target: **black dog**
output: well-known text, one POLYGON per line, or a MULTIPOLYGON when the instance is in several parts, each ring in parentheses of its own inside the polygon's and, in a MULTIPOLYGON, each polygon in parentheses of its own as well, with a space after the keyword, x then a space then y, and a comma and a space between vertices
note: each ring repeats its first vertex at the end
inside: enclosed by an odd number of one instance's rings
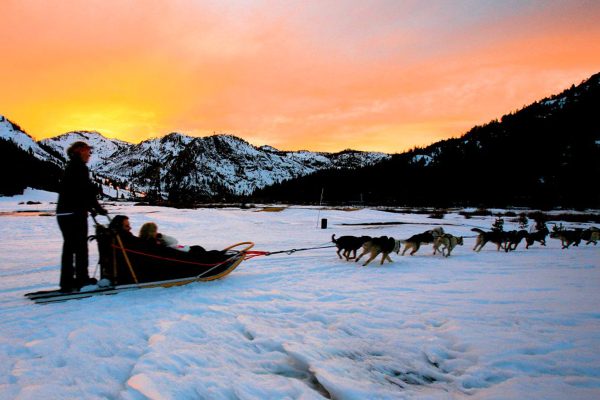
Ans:
POLYGON ((512 231, 506 232, 506 238, 507 240, 505 250, 506 252, 515 250, 520 243, 524 238, 528 237, 528 232, 525 230, 520 230, 518 231, 514 230, 512 231))
POLYGON ((337 249, 337 253, 340 259, 342 259, 342 255, 340 254, 343 250, 343 255, 347 261, 356 257, 357 250, 361 248, 365 242, 371 240, 371 237, 367 236, 355 237, 357 236, 342 236, 335 240, 335 233, 332 236, 332 242, 336 245, 337 249), (351 252, 353 252, 353 257, 349 257, 351 252))
POLYGON ((549 231, 545 226, 544 228, 538 231, 530 233, 528 233, 525 239, 526 239, 526 249, 530 248, 528 247, 532 245, 533 245, 535 241, 539 241, 542 246, 546 246, 546 238, 549 233, 549 231))
POLYGON ((498 252, 502 247, 506 252, 507 240, 507 236, 506 232, 502 231, 484 231, 478 228, 474 228, 470 230, 478 233, 475 246, 473 250, 478 252, 484 247, 487 242, 491 242, 497 245, 498 252))

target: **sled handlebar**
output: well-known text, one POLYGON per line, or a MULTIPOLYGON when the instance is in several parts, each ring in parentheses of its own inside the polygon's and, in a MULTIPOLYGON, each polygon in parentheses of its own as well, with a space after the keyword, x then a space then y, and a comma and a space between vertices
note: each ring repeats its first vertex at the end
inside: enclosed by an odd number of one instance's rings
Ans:
POLYGON ((223 251, 231 250, 237 247, 244 246, 240 250, 236 250, 240 252, 245 252, 252 248, 255 245, 254 242, 241 242, 236 244, 226 247, 228 248, 223 249, 223 251))
POLYGON ((91 216, 96 226, 101 224, 96 220, 97 215, 101 215, 105 216, 108 220, 109 224, 112 220, 112 218, 107 214, 109 213, 104 214, 100 214, 92 213, 91 216))

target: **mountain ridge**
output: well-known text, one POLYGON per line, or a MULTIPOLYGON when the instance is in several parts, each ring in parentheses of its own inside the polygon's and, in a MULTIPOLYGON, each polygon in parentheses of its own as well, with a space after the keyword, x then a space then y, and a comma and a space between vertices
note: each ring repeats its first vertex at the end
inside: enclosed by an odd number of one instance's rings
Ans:
POLYGON ((25 151, 34 146, 39 150, 38 158, 64 167, 66 149, 75 141, 84 140, 94 148, 89 164, 90 170, 101 179, 109 179, 113 186, 119 185, 129 197, 137 193, 150 193, 154 199, 171 198, 175 201, 196 198, 206 199, 248 195, 258 188, 312 173, 323 168, 355 168, 376 163, 391 156, 383 153, 344 150, 338 153, 312 152, 305 151, 291 152, 281 151, 269 146, 256 147, 243 139, 227 134, 218 134, 197 138, 177 132, 172 132, 161 137, 148 139, 136 144, 105 137, 100 132, 86 131, 73 131, 36 142, 15 124, 2 117, 5 126, 3 138, 12 141, 25 151))
POLYGON ((332 202, 356 202, 360 199, 373 204, 431 204, 441 206, 455 204, 497 204, 600 205, 600 191, 585 178, 600 174, 597 161, 600 157, 600 123, 595 116, 600 102, 600 73, 555 95, 545 98, 483 125, 475 126, 460 137, 443 140, 424 147, 397 154, 374 153, 346 150, 336 153, 279 150, 267 145, 257 147, 233 135, 221 134, 198 138, 175 132, 135 144, 106 138, 97 132, 71 132, 37 143, 15 124, 0 115, 0 139, 11 140, 25 152, 53 165, 63 166, 65 148, 75 140, 86 140, 95 147, 90 167, 94 174, 109 180, 131 193, 146 193, 150 198, 189 203, 206 200, 241 199, 253 201, 314 202, 326 186, 332 202))
POLYGON ((558 94, 545 98, 483 125, 475 126, 460 137, 442 140, 425 147, 394 155, 390 159, 348 174, 342 172, 320 171, 312 175, 259 190, 253 194, 251 201, 315 202, 324 188, 329 202, 345 203, 379 204, 446 207, 455 205, 494 206, 519 205, 544 207, 563 206, 600 208, 600 188, 589 179, 600 175, 600 121, 597 116, 600 103, 600 72, 558 94))

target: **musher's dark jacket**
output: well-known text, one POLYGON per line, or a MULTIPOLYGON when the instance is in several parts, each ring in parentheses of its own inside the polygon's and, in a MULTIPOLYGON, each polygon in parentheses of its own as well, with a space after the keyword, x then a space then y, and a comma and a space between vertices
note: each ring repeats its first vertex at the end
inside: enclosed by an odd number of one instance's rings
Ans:
POLYGON ((76 157, 69 161, 65 169, 64 175, 60 185, 60 189, 57 207, 57 214, 67 213, 84 214, 88 211, 94 210, 98 211, 102 210, 96 197, 98 191, 96 187, 90 180, 88 167, 83 161, 76 157))

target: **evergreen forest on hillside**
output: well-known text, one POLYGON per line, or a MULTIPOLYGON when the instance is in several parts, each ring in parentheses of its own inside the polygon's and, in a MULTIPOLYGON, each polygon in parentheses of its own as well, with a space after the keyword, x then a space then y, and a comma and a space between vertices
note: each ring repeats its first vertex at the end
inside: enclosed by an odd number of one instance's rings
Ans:
POLYGON ((317 203, 323 190, 326 201, 337 203, 448 207, 455 205, 469 206, 600 207, 600 189, 597 181, 600 174, 600 113, 600 73, 588 80, 550 99, 545 99, 483 126, 477 126, 461 137, 442 141, 423 148, 395 155, 390 160, 358 170, 329 170, 275 185, 256 192, 248 201, 276 201, 296 203, 317 203))

